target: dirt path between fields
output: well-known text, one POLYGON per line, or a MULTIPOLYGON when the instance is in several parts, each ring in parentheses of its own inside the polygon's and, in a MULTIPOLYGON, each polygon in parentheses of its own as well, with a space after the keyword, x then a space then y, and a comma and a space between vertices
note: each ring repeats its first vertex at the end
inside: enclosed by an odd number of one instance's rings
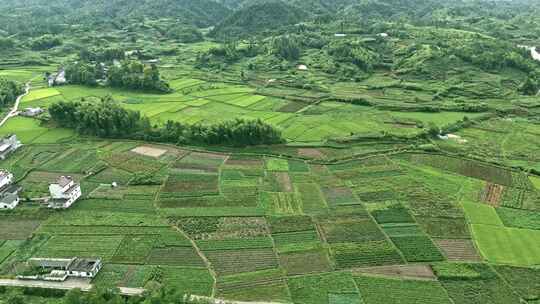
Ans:
POLYGON ((213 268, 210 262, 203 252, 200 249, 194 240, 186 233, 181 229, 175 225, 173 227, 180 233, 189 240, 196 252, 203 261, 206 267, 209 271, 213 279, 212 297, 215 297, 217 290, 217 274, 213 268))
POLYGON ((15 114, 17 113, 20 102, 27 94, 28 96, 31 87, 30 84, 30 82, 29 82, 25 84, 25 93, 17 97, 17 98, 13 107, 8 114, 4 117, 2 121, 0 121, 0 127, 2 127, 9 119, 10 118, 16 116, 15 114))
POLYGON ((218 304, 282 304, 284 303, 272 302, 258 302, 260 301, 252 302, 238 301, 217 299, 208 297, 200 296, 195 296, 191 295, 190 300, 202 300, 209 301, 209 303, 218 304))

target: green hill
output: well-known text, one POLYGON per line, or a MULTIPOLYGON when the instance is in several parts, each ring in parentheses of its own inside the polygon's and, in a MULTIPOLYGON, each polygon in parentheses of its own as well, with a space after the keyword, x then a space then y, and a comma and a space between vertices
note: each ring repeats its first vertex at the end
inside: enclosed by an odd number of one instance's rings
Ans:
POLYGON ((135 1, 125 0, 97 1, 67 0, 31 0, 23 2, 10 0, 0 1, 0 27, 10 33, 54 33, 59 31, 67 25, 90 24, 97 26, 107 26, 112 22, 129 24, 126 20, 137 18, 138 19, 148 18, 152 19, 165 18, 174 18, 183 23, 191 24, 201 27, 206 27, 218 23, 231 12, 228 8, 212 0, 199 0, 195 1, 187 0, 147 0, 135 1))
POLYGON ((211 33, 212 36, 219 38, 235 36, 243 37, 249 34, 258 33, 267 30, 275 29, 283 26, 295 24, 309 18, 309 13, 281 1, 261 1, 254 4, 243 7, 237 10, 231 15, 222 21, 211 33))

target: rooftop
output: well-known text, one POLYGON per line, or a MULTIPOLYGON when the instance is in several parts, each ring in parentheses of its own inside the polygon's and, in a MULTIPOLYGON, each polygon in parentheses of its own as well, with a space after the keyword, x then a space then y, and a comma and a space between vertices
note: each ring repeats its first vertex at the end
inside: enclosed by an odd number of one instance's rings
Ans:
POLYGON ((9 149, 12 145, 13 144, 7 143, 4 143, 0 144, 0 152, 3 152, 9 149))
POLYGON ((60 267, 64 268, 69 266, 74 260, 75 258, 68 259, 52 258, 32 258, 28 260, 28 262, 33 265, 46 268, 55 268, 60 267))
POLYGON ((0 203, 10 205, 14 203, 18 200, 18 196, 16 194, 8 193, 5 195, 0 196, 0 203))
POLYGON ((70 176, 60 176, 57 180, 57 184, 63 187, 67 186, 69 183, 73 182, 73 178, 70 176))
POLYGON ((66 269, 70 271, 89 272, 93 270, 97 264, 101 263, 101 259, 97 258, 82 258, 75 257, 71 258, 64 258, 66 259, 58 258, 32 258, 27 261, 33 265, 45 268, 62 268, 66 269))
POLYGON ((1 188, 0 191, 0 196, 11 194, 16 195, 22 190, 22 186, 21 188, 20 186, 11 184, 12 185, 6 185, 6 186, 1 188))

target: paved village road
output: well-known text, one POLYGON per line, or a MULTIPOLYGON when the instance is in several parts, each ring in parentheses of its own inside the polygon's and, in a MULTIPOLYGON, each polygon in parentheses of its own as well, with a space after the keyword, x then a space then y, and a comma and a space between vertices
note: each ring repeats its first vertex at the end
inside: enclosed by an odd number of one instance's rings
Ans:
POLYGON ((35 281, 31 280, 4 279, 0 279, 0 286, 23 287, 31 287, 46 288, 55 289, 68 290, 78 288, 84 291, 89 291, 92 286, 88 280, 78 280, 70 279, 64 282, 35 281))
POLYGON ((17 97, 16 101, 12 109, 11 110, 4 118, 0 123, 0 127, 1 127, 6 123, 9 118, 13 117, 17 113, 20 102, 24 96, 28 95, 28 94, 30 90, 30 83, 26 83, 25 88, 25 93, 17 97))
MULTIPOLYGON (((17 287, 31 287, 44 288, 64 290, 79 289, 83 291, 90 291, 92 287, 92 284, 90 284, 89 280, 81 279, 69 279, 64 282, 35 281, 31 280, 2 279, 0 279, 0 286, 17 287)), ((143 294, 144 289, 138 288, 129 288, 121 287, 119 292, 123 295, 131 296, 143 294)))

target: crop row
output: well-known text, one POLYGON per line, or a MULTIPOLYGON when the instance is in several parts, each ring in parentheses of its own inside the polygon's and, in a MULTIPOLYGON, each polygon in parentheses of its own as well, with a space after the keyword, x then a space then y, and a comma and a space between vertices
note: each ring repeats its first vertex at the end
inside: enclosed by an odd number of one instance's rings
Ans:
POLYGON ((362 243, 357 243, 335 244, 331 245, 331 251, 336 263, 336 267, 339 269, 367 266, 390 265, 395 264, 399 264, 403 262, 401 257, 394 247, 386 241, 370 241, 362 243))
POLYGON ((268 248, 269 249, 256 249, 234 250, 208 251, 205 254, 218 274, 223 275, 245 272, 250 272, 269 269, 273 269, 278 267, 277 257, 272 249, 268 248))

